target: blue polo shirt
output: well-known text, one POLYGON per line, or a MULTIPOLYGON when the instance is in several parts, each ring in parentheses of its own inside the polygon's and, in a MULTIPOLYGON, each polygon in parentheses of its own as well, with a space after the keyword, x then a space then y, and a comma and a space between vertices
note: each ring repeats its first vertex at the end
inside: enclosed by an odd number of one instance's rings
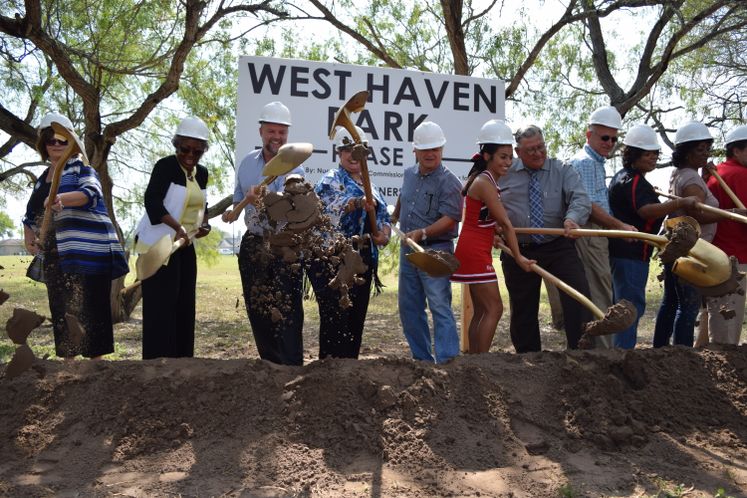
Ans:
MULTIPOLYGON (((406 232, 427 227, 445 215, 457 222, 461 221, 462 209, 461 182, 451 171, 442 164, 433 171, 427 174, 421 174, 417 164, 404 171, 403 185, 400 195, 400 221, 401 229, 406 232)), ((458 222, 452 229, 428 241, 432 243, 440 240, 447 241, 453 240, 458 235, 458 222)))

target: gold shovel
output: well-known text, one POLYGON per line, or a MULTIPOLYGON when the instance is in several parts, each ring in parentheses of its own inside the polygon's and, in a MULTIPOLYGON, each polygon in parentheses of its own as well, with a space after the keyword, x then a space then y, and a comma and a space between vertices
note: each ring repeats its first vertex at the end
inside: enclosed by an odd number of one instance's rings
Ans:
MULTIPOLYGON (((259 186, 267 186, 280 176, 285 175, 297 167, 309 158, 313 152, 313 145, 310 143, 287 143, 280 147, 277 154, 269 161, 265 165, 261 174, 266 177, 259 186)), ((229 223, 236 221, 242 210, 251 202, 245 197, 230 211, 225 212, 222 216, 223 221, 229 223)))
MULTIPOLYGON (((185 244, 184 238, 172 242, 170 235, 165 235, 149 248, 147 252, 139 255, 136 264, 136 281, 121 290, 120 293, 124 295, 141 285, 144 280, 154 275, 164 265, 171 255, 185 244)), ((197 229, 188 233, 190 243, 198 232, 197 229)))
POLYGON ((394 223, 391 228, 414 252, 408 253, 406 257, 410 263, 422 270, 432 277, 440 277, 449 276, 455 272, 459 267, 459 261, 450 253, 441 251, 425 250, 418 244, 405 235, 394 223))
MULTIPOLYGON (((697 201, 695 204, 698 209, 717 215, 730 220, 742 223, 747 224, 747 216, 745 216, 722 209, 707 205, 697 201)), ((660 196, 669 198, 670 199, 680 199, 680 197, 655 189, 655 193, 660 196)))
POLYGON ((39 245, 43 248, 49 233, 53 212, 51 207, 57 195, 59 187, 61 175, 69 159, 75 155, 81 154, 83 163, 88 166, 90 164, 83 145, 80 141, 76 134, 58 122, 54 121, 51 124, 55 134, 65 137, 68 143, 53 174, 53 178, 50 187, 50 191, 48 197, 49 201, 46 208, 39 236, 39 245))
MULTIPOLYGON (((591 336, 609 335, 626 329, 633 324, 637 316, 637 310, 632 303, 624 299, 608 308, 606 313, 602 312, 594 303, 580 292, 535 263, 531 265, 532 271, 553 284, 589 310, 597 320, 585 323, 583 327, 583 332, 591 336)), ((513 253, 505 244, 499 242, 496 246, 513 258, 513 253)))
MULTIPOLYGON (((661 249, 660 258, 666 262, 673 262, 672 272, 696 287, 705 295, 719 296, 733 291, 738 285, 738 275, 734 272, 733 263, 723 251, 703 239, 692 236, 699 234, 699 224, 693 219, 686 216, 666 220, 666 227, 670 230, 671 238, 646 233, 618 230, 604 230, 574 229, 569 232, 578 237, 599 237, 637 239, 661 249), (663 254, 669 251, 669 257, 665 259, 663 254), (685 237, 679 238, 679 233, 685 233, 685 237), (696 232, 691 231, 697 226, 696 232), (683 239, 685 243, 678 242, 683 239)), ((564 229, 548 228, 515 228, 516 234, 564 235, 564 229)))
MULTIPOLYGON (((360 137, 351 119, 350 114, 360 112, 363 110, 368 97, 368 91, 360 91, 355 94, 342 106, 337 110, 330 128, 329 138, 333 139, 335 135, 337 126, 341 126, 347 130, 356 145, 353 150, 354 158, 361 164, 361 176, 366 198, 369 202, 373 202, 374 198, 372 192, 367 162, 368 151, 362 143, 362 137, 360 137)), ((375 209, 367 209, 368 217, 372 236, 376 236, 378 232, 375 209)))

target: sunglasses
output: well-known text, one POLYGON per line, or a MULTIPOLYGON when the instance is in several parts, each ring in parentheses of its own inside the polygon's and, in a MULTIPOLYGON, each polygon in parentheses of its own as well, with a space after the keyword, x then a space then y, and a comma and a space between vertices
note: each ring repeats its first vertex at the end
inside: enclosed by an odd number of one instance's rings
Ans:
POLYGON ((192 148, 179 146, 177 148, 180 153, 186 155, 202 156, 205 152, 205 149, 194 149, 192 148))
POLYGON ((612 144, 617 143, 619 137, 615 136, 607 135, 601 135, 597 134, 597 135, 603 142, 607 142, 611 141, 612 144))
POLYGON ((47 140, 46 139, 45 144, 49 146, 57 146, 57 145, 61 146, 65 146, 69 145, 67 140, 62 140, 54 138, 51 139, 47 140))

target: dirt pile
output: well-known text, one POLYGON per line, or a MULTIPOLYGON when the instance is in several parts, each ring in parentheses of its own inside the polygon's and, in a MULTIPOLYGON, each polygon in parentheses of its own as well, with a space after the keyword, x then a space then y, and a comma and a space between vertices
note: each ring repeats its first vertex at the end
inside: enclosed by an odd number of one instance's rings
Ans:
POLYGON ((638 496, 680 483, 695 487, 690 496, 712 496, 720 487, 733 496, 743 496, 747 485, 747 347, 700 351, 678 348, 659 350, 482 355, 461 357, 442 367, 406 360, 323 360, 301 367, 283 367, 256 360, 158 360, 143 362, 77 362, 71 365, 37 360, 34 368, 14 379, 0 381, 0 494, 11 496, 48 496, 64 494, 145 496, 175 494, 186 496, 558 496, 559 490, 573 490, 573 496, 638 496))

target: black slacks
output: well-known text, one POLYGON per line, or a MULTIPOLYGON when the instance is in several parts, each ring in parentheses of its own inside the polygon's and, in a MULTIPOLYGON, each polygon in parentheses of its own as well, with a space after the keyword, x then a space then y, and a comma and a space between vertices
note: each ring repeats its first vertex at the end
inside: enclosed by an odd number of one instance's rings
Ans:
MULTIPOLYGON (((540 293, 541 277, 534 272, 524 272, 516 263, 512 257, 502 252, 501 258, 504 275, 509 294, 511 315, 510 326, 511 339, 517 353, 541 351, 541 342, 538 318, 540 293)), ((520 248, 523 256, 536 260, 538 265, 556 276, 586 296, 590 295, 589 288, 583 266, 577 254, 574 241, 564 237, 559 237, 549 242, 541 244, 525 244, 520 248)), ((578 302, 561 291, 560 300, 564 315, 564 324, 568 348, 575 349, 582 334, 582 325, 591 319, 591 313, 578 302)))
POLYGON ((337 267, 319 260, 312 260, 307 267, 307 274, 314 290, 320 313, 319 348, 319 358, 358 358, 371 290, 373 276, 375 269, 369 242, 363 244, 360 254, 368 269, 362 276, 365 280, 363 284, 351 286, 348 293, 352 306, 345 308, 340 305, 341 294, 339 289, 334 289, 329 286, 329 282, 334 278, 337 272, 337 267))
POLYGON ((261 358, 278 364, 303 365, 303 345, 302 334, 304 314, 302 300, 303 271, 300 264, 291 265, 272 255, 263 247, 264 242, 262 237, 247 232, 242 239, 238 261, 246 309, 257 348, 261 358))
POLYGON ((113 325, 111 315, 111 278, 110 274, 96 275, 61 272, 59 259, 53 235, 48 241, 50 248, 45 254, 43 263, 55 343, 55 352, 58 357, 69 358, 79 355, 89 358, 114 353, 113 325), (76 317, 84 332, 79 344, 72 342, 65 317, 67 313, 76 317))
POLYGON ((194 345, 196 282, 197 270, 195 249, 192 244, 178 250, 172 254, 167 265, 161 267, 155 275, 143 281, 142 288, 143 316, 143 359, 151 359, 161 357, 192 357, 194 353, 194 345))

